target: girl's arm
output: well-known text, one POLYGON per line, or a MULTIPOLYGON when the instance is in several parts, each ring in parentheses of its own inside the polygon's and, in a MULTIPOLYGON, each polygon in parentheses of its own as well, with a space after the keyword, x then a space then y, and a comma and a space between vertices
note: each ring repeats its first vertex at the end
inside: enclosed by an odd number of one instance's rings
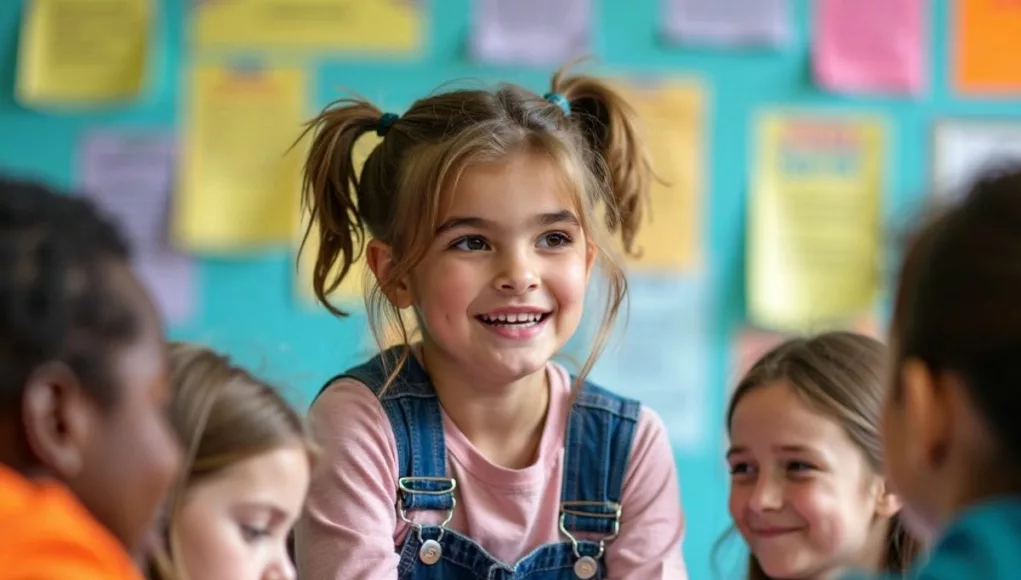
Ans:
POLYGON ((389 422, 375 395, 363 385, 350 379, 343 379, 330 386, 314 403, 309 413, 309 422, 316 441, 322 448, 322 454, 313 474, 305 511, 295 529, 295 554, 300 579, 305 580, 396 580, 399 559, 395 552, 394 535, 397 523, 395 509, 397 484, 396 477, 397 469, 395 444, 389 422))
POLYGON ((636 429, 632 450, 622 492, 622 517, 619 536, 607 544, 606 551, 607 580, 686 580, 687 574, 681 550, 685 527, 674 455, 662 420, 650 409, 643 407, 636 429))

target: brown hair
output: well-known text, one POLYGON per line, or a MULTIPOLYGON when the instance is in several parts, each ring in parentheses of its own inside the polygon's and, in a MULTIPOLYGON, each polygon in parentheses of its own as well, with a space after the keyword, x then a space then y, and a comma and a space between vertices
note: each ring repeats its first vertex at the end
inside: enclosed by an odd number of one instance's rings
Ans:
POLYGON ((166 546, 157 554, 151 566, 151 577, 161 580, 178 580, 184 576, 173 558, 178 542, 174 521, 188 490, 195 483, 214 476, 241 461, 284 446, 297 443, 308 450, 311 459, 315 457, 316 447, 308 435, 303 420, 275 389, 234 364, 228 358, 203 347, 179 342, 170 344, 171 375, 174 394, 170 407, 171 421, 181 438, 185 453, 182 475, 167 499, 164 527, 166 546))
MULTIPOLYGON (((441 192, 452 190, 465 168, 473 164, 497 161, 519 151, 539 153, 558 165, 575 192, 581 225, 596 244, 602 269, 608 276, 609 288, 601 332, 578 377, 582 377, 592 368, 626 295, 626 280, 610 238, 617 233, 630 254, 647 199, 651 172, 639 133, 635 113, 609 85, 591 76, 569 76, 565 67, 552 77, 550 99, 515 85, 503 85, 494 90, 456 90, 422 98, 396 120, 388 117, 383 125, 382 111, 365 100, 344 99, 333 102, 308 124, 305 134, 313 133, 305 169, 303 203, 311 218, 304 240, 315 230, 320 240, 313 269, 313 288, 318 301, 338 317, 346 315, 326 298, 340 284, 358 258, 366 234, 392 248, 395 264, 390 279, 378 280, 366 297, 370 324, 378 342, 385 333, 382 324, 389 324, 407 347, 408 334, 399 311, 386 301, 383 291, 410 272, 423 259, 441 215, 441 192), (386 135, 367 157, 359 176, 352 155, 357 139, 371 131, 386 135), (569 111, 554 101, 565 98, 569 111)), ((406 347, 390 380, 409 355, 406 347)))
MULTIPOLYGON (((857 333, 839 331, 820 334, 814 337, 791 339, 770 351, 755 363, 735 388, 726 413, 726 423, 729 431, 735 409, 739 401, 752 390, 777 381, 784 381, 812 408, 838 422, 861 452, 875 474, 883 473, 884 452, 880 432, 880 417, 885 390, 886 349, 879 341, 857 333)), ((883 573, 905 573, 923 548, 923 544, 909 533, 898 515, 890 519, 883 573)), ((753 553, 750 557, 748 580, 769 580, 753 553)))
MULTIPOLYGON (((1007 484, 1018 490, 1017 480, 1021 480, 1021 390, 1021 288, 1021 167, 990 170, 977 180, 963 201, 925 226, 910 245, 900 272, 891 330, 897 366, 910 356, 922 360, 933 373, 953 373, 961 376, 970 396, 987 421, 1003 461, 997 461, 995 471, 1006 474, 1007 484)), ((895 380, 892 395, 898 401, 900 390, 895 380)))

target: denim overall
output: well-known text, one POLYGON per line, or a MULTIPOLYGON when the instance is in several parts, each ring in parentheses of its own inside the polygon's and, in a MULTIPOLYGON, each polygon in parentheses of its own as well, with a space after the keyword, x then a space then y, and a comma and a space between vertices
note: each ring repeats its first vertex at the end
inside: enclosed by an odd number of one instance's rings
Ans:
MULTIPOLYGON (((541 546, 515 563, 504 563, 494 558, 470 538, 446 528, 456 508, 455 494, 456 481, 447 475, 445 446, 441 409, 429 377, 414 356, 410 356, 397 377, 380 399, 393 429, 399 466, 398 514, 411 528, 400 550, 399 580, 600 580, 606 575, 604 560, 605 543, 617 537, 621 515, 620 496, 640 407, 638 402, 626 399, 587 382, 577 395, 569 417, 566 438, 559 521, 563 541, 541 546), (447 513, 442 525, 418 525, 407 516, 415 510, 433 510, 447 513), (581 533, 593 539, 580 539, 581 533)), ((378 394, 401 351, 395 348, 337 377, 357 379, 378 394), (383 357, 394 362, 384 367, 383 357)))

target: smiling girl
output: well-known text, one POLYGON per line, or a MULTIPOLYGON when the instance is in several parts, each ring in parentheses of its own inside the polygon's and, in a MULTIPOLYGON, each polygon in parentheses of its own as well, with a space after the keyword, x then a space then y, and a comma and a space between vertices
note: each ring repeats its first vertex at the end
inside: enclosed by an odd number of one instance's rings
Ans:
POLYGON ((849 569, 900 573, 909 567, 922 547, 900 522, 900 502, 882 475, 884 458, 879 426, 884 389, 883 377, 886 351, 882 344, 863 335, 836 331, 807 339, 793 339, 770 351, 752 367, 733 393, 726 418, 731 444, 726 456, 731 470, 730 514, 751 552, 748 580, 818 580, 836 578, 849 569))
POLYGON ((545 97, 517 86, 441 93, 418 101, 401 117, 360 101, 337 102, 312 123, 314 137, 306 169, 306 203, 322 243, 316 258, 314 288, 321 302, 336 313, 325 297, 345 276, 368 230, 367 261, 374 275, 369 314, 377 336, 385 335, 384 320, 396 325, 403 343, 330 381, 311 408, 310 422, 326 453, 323 468, 314 473, 307 511, 296 529, 297 562, 303 580, 528 578, 534 580, 617 578, 683 580, 686 576, 681 554, 684 525, 673 455, 662 423, 652 410, 584 381, 625 297, 626 284, 611 235, 618 234, 630 250, 645 205, 650 174, 631 109, 605 84, 592 77, 556 75, 545 97), (551 360, 577 330, 588 282, 597 262, 610 278, 602 338, 576 378, 551 360), (357 139, 371 130, 383 137, 357 176, 351 153, 357 139), (414 316, 423 341, 409 345, 402 319, 414 316))

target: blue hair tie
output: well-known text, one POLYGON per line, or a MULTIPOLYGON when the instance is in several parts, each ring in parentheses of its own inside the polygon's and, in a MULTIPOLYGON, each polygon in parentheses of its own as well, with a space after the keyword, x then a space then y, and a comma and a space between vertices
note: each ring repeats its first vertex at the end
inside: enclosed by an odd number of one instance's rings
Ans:
POLYGON ((377 124, 376 133, 379 137, 384 137, 388 132, 395 121, 399 119, 399 115, 392 113, 384 113, 380 118, 377 124))
POLYGON ((556 105, 562 109, 565 115, 569 116, 571 113, 571 106, 569 101, 562 94, 555 92, 547 92, 543 98, 547 101, 556 105))

